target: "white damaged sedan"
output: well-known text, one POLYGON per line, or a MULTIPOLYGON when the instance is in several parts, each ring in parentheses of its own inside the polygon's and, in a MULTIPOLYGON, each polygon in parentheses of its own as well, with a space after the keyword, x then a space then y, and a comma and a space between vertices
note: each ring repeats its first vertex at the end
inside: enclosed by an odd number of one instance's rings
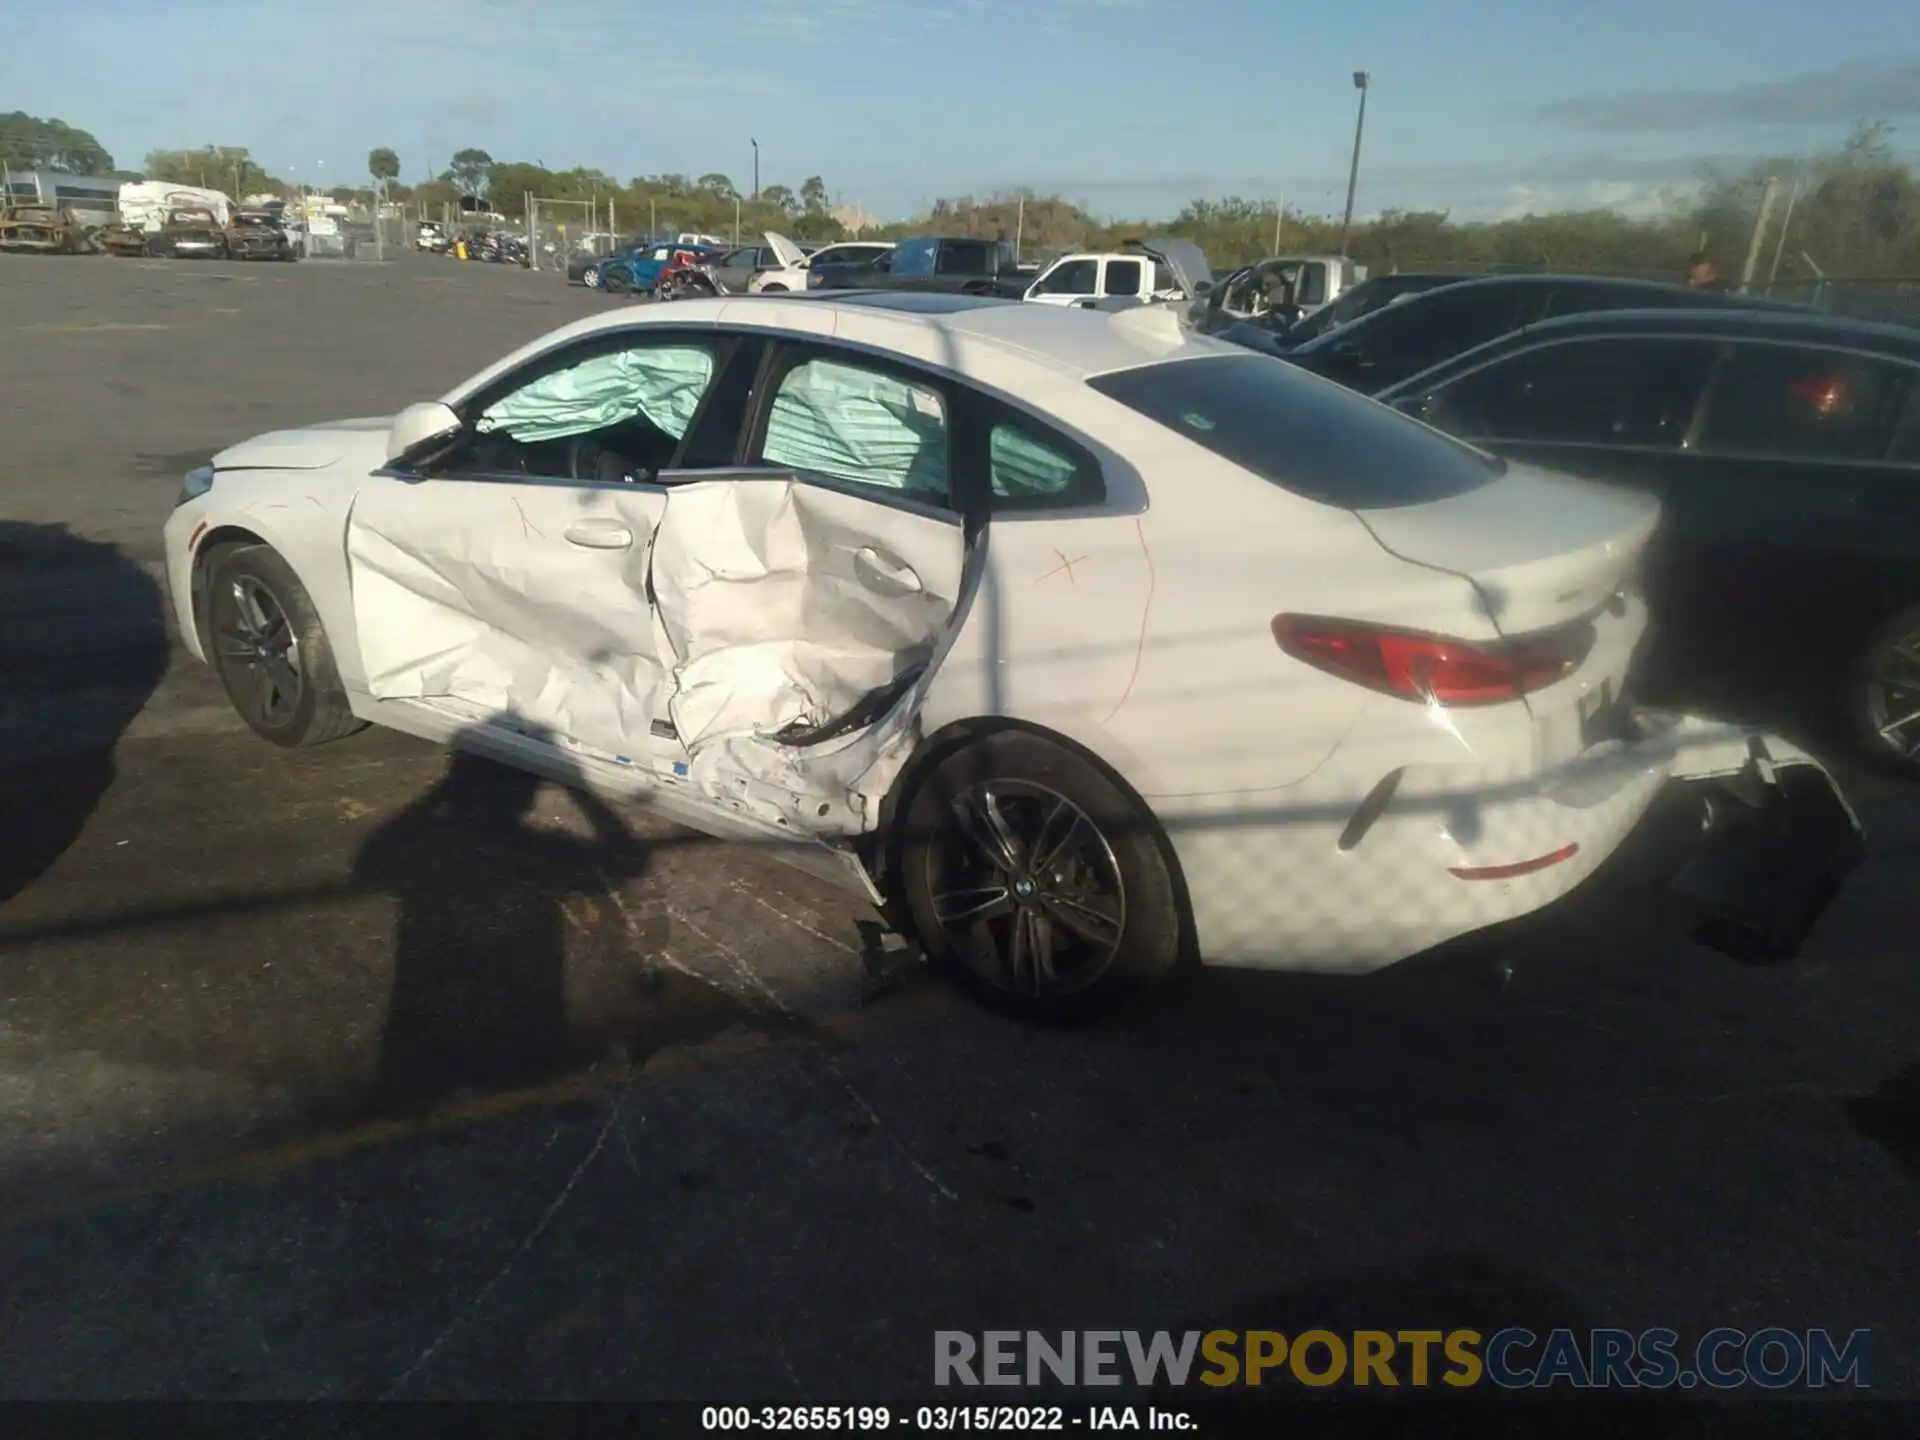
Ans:
POLYGON ((1761 900, 1728 899, 1729 923, 1793 947, 1857 857, 1858 828, 1824 771, 1782 739, 1632 707, 1626 681, 1647 618, 1632 581, 1659 514, 1651 500, 1497 460, 1288 364, 1194 335, 1156 309, 1107 314, 931 295, 843 293, 633 308, 564 327, 398 417, 337 422, 246 440, 189 475, 165 534, 172 599, 187 646, 214 666, 252 729, 281 746, 317 745, 373 723, 468 747, 831 871, 885 904, 934 959, 991 1001, 1063 1018, 1105 1008, 1186 961, 1292 969, 1366 971, 1547 905, 1580 885, 1630 836, 1669 781, 1726 777, 1720 809, 1773 817, 1718 860, 1765 871, 1761 900), (1788 885, 1778 851, 1813 854, 1822 824, 1843 840, 1788 885))

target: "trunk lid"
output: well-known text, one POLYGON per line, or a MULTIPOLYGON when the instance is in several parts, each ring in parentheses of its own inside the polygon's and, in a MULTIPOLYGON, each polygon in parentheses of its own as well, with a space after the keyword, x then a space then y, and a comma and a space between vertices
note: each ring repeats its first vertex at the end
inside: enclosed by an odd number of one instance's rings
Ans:
POLYGON ((1630 577, 1659 522, 1660 502, 1644 494, 1515 464, 1493 482, 1450 498, 1409 506, 1356 510, 1356 514, 1385 549, 1410 562, 1468 579, 1474 586, 1500 634, 1510 637, 1549 629, 1593 614, 1630 577))

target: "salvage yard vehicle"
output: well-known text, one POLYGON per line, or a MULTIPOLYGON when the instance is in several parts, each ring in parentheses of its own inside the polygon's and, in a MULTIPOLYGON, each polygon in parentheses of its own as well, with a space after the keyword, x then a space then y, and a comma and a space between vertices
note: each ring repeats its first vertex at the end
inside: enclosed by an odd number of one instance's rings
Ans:
POLYGON ((88 233, 69 210, 49 205, 28 204, 0 207, 0 253, 77 254, 89 249, 88 233))
POLYGON ((443 253, 449 248, 449 238, 444 227, 440 222, 422 221, 417 226, 414 242, 414 248, 422 252, 443 253))
POLYGON ((959 237, 925 236, 899 241, 888 255, 867 265, 822 265, 809 270, 809 288, 827 290, 868 288, 1021 298, 1035 277, 1035 269, 1018 264, 1013 246, 1007 241, 959 237))
POLYGON ((104 253, 124 258, 137 258, 148 254, 148 234, 138 226, 122 220, 102 227, 94 233, 93 239, 96 247, 104 253))
POLYGON ((1027 302, 1095 308, 1100 302, 1124 300, 1140 303, 1165 303, 1193 301, 1206 295, 1212 286, 1212 270, 1200 248, 1194 242, 1159 236, 1114 252, 1067 254, 1043 268, 1022 295, 1027 302))
POLYGON ((162 228, 147 238, 146 253, 161 258, 226 258, 228 254, 227 235, 212 211, 204 209, 175 209, 165 212, 162 228))
POLYGON ((1400 272, 1368 277, 1325 306, 1290 323, 1272 311, 1245 320, 1215 313, 1205 316, 1200 324, 1203 331, 1243 344, 1252 343, 1257 349, 1293 349, 1334 329, 1382 309, 1443 286, 1480 278, 1472 275, 1442 272, 1400 272), (1248 332, 1265 332, 1255 340, 1248 332))
POLYGON ((763 270, 749 281, 746 292, 754 294, 772 294, 803 291, 809 288, 811 271, 818 266, 844 264, 868 264, 891 252, 892 242, 849 241, 822 246, 805 254, 797 265, 763 270))
POLYGON ((724 253, 720 248, 678 244, 674 242, 660 242, 610 258, 600 264, 592 287, 610 294, 651 293, 662 273, 680 257, 688 257, 696 263, 704 263, 724 253))
POLYGON ((1746 835, 1766 838, 1766 886, 1696 877, 1692 893, 1724 921, 1719 943, 1789 953, 1860 855, 1859 827, 1818 762, 1778 737, 1631 705, 1624 686, 1647 621, 1632 575, 1659 517, 1654 500, 1495 458, 1309 373, 1194 334, 1165 306, 1101 313, 934 294, 867 293, 630 308, 565 326, 400 414, 269 433, 227 448, 188 476, 164 534, 170 598, 188 649, 214 666, 247 725, 278 746, 311 746, 378 723, 631 799, 710 834, 750 841, 863 889, 950 974, 993 1003, 1029 1017, 1080 1018, 1117 1004, 1187 962, 1356 973, 1538 910, 1581 886, 1638 827, 1670 780, 1721 781, 1703 856, 1731 863, 1746 835))
POLYGON ((1265 258, 1222 277, 1196 309, 1193 323, 1205 333, 1214 333, 1236 323, 1266 317, 1272 307, 1272 296, 1283 291, 1290 296, 1295 313, 1285 318, 1289 324, 1310 317, 1368 278, 1368 269, 1341 255, 1285 255, 1265 258))
POLYGON ((1712 310, 1607 311, 1551 320, 1481 347, 1386 391, 1382 400, 1496 454, 1650 492, 1661 500, 1666 521, 1648 555, 1643 583, 1661 634, 1640 677, 1677 699, 1755 718, 1784 701, 1827 731, 1844 733, 1870 757, 1920 780, 1920 332, 1835 318, 1728 307, 1712 310))
MULTIPOLYGON (((1646 308, 1716 309, 1731 306, 1810 315, 1806 306, 1661 282, 1607 277, 1528 274, 1474 278, 1445 285, 1385 307, 1285 351, 1287 361, 1371 395, 1493 339, 1555 317, 1611 309, 1646 308)), ((1240 336, 1224 332, 1220 338, 1240 341, 1240 336)))
POLYGON ((783 235, 770 231, 764 233, 756 243, 740 247, 717 258, 709 266, 713 276, 728 293, 741 294, 749 293, 752 282, 762 274, 804 273, 809 259, 798 245, 783 235))
POLYGON ((225 236, 230 257, 237 260, 260 260, 292 262, 295 258, 294 246, 275 215, 263 210, 240 210, 235 213, 225 236))

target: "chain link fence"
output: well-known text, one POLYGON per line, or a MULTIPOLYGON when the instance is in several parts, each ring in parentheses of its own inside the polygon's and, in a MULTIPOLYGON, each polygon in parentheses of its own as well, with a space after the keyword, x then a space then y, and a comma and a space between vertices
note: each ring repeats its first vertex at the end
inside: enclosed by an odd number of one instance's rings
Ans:
POLYGON ((614 202, 593 200, 579 201, 529 197, 526 206, 525 233, 530 247, 533 269, 565 274, 570 258, 585 254, 604 257, 613 253, 620 237, 618 210, 614 202))
POLYGON ((1755 285, 1755 292, 1773 298, 1807 304, 1832 314, 1850 318, 1920 327, 1920 276, 1903 277, 1865 277, 1799 278, 1755 285))

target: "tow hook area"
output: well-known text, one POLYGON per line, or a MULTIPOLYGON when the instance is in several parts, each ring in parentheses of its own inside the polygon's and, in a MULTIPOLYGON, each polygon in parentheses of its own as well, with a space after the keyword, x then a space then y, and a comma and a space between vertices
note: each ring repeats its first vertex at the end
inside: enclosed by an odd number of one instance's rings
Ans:
POLYGON ((1674 892, 1691 912, 1691 933, 1696 942, 1749 964, 1772 964, 1797 957, 1808 934, 1867 854, 1863 834, 1832 779, 1815 765, 1774 765, 1759 746, 1746 768, 1732 776, 1690 783, 1700 805, 1701 843, 1671 884, 1674 892))

